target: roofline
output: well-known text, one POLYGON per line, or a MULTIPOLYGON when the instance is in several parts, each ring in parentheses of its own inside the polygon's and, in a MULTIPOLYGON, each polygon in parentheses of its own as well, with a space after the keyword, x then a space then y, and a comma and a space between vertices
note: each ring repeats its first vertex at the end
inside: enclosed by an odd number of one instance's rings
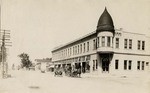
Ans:
POLYGON ((71 44, 76 42, 87 37, 92 35, 96 33, 96 31, 94 31, 90 33, 83 36, 72 41, 62 45, 55 47, 52 51, 52 52, 59 49, 71 44))
POLYGON ((144 34, 131 32, 123 31, 121 32, 127 33, 140 35, 146 35, 144 34))
MULTIPOLYGON (((71 44, 76 42, 87 37, 92 35, 96 33, 96 30, 92 32, 83 36, 72 41, 62 45, 55 47, 52 51, 52 52, 64 47, 71 44)), ((115 31, 120 31, 126 33, 135 34, 147 36, 145 34, 137 33, 124 31, 122 28, 118 29, 115 28, 115 31)))

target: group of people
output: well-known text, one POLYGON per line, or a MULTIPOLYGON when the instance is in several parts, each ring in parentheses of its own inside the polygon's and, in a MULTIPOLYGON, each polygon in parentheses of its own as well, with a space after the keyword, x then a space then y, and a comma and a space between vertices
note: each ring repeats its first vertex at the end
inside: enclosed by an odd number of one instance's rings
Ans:
POLYGON ((67 64, 64 68, 62 67, 55 67, 54 74, 56 76, 60 76, 64 75, 72 77, 81 77, 81 66, 75 67, 73 68, 72 66, 68 65, 67 64))

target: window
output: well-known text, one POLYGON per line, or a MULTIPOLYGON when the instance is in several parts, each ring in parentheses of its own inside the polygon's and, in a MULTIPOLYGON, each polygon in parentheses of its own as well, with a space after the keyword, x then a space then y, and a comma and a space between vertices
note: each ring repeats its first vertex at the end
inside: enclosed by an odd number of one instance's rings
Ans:
POLYGON ((87 42, 87 51, 89 51, 89 42, 87 42))
POLYGON ((66 57, 67 55, 67 48, 66 50, 66 57))
POLYGON ((61 52, 61 57, 63 57, 63 49, 61 52))
POLYGON ((131 70, 132 62, 130 59, 129 62, 128 69, 131 70))
POLYGON ((93 60, 93 72, 95 69, 95 60, 93 60))
POLYGON ((98 63, 96 59, 96 69, 98 69, 98 63))
POLYGON ((74 56, 75 54, 75 45, 74 47, 74 56))
POLYGON ((116 48, 119 48, 119 38, 116 38, 116 48))
POLYGON ((140 61, 137 61, 137 70, 140 70, 140 61))
POLYGON ((82 53, 82 44, 80 44, 80 53, 82 53))
POLYGON ((110 47, 110 41, 111 43, 110 37, 107 37, 107 46, 110 47))
POLYGON ((93 43, 93 48, 95 51, 96 47, 96 42, 94 38, 93 43))
POLYGON ((142 70, 144 70, 144 63, 146 62, 142 61, 142 70))
POLYGON ((77 46, 75 46, 75 56, 77 53, 77 46))
POLYGON ((124 60, 124 70, 128 69, 127 68, 127 60, 124 60))
POLYGON ((79 44, 78 46, 78 55, 79 53, 79 44))
POLYGON ((84 44, 84 53, 85 51, 85 42, 84 44))
POLYGON ((106 46, 105 45, 105 37, 103 35, 102 40, 102 47, 106 46))
POLYGON ((129 49, 132 49, 132 41, 133 40, 129 39, 129 49))
POLYGON ((64 58, 65 56, 65 49, 64 52, 63 51, 64 54, 64 58))
POLYGON ((72 48, 70 48, 70 56, 72 53, 71 52, 72 48))
POLYGON ((142 41, 138 40, 138 50, 140 50, 140 45, 141 47, 140 42, 142 41))
POLYGON ((75 50, 73 46, 73 48, 73 54, 74 56, 74 52, 75 50))
POLYGON ((119 60, 115 60, 115 69, 118 69, 118 66, 119 62, 118 64, 119 60))
POLYGON ((145 50, 145 41, 142 41, 142 50, 145 50))
POLYGON ((68 57, 70 55, 70 51, 68 47, 68 57))
POLYGON ((127 43, 128 43, 126 38, 125 40, 124 38, 124 48, 127 49, 127 43))
POLYGON ((97 47, 99 47, 99 37, 97 37, 97 47))
POLYGON ((146 66, 149 66, 149 62, 146 62, 146 66))

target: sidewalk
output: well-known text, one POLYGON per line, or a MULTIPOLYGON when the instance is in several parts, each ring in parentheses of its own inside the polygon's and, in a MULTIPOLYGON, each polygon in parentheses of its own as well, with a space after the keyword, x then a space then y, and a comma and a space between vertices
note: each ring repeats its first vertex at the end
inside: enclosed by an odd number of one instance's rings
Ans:
POLYGON ((81 77, 90 77, 88 78, 97 77, 104 77, 117 78, 149 78, 150 80, 150 72, 138 73, 130 73, 126 74, 128 73, 124 74, 121 73, 119 74, 106 73, 102 73, 94 72, 92 73, 83 73, 82 72, 81 77))

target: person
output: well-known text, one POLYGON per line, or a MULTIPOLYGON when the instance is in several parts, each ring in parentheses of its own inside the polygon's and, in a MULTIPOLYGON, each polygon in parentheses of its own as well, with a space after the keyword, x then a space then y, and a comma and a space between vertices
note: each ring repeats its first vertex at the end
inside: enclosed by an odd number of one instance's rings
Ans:
POLYGON ((80 78, 81 76, 81 65, 77 70, 77 71, 79 75, 80 78))

